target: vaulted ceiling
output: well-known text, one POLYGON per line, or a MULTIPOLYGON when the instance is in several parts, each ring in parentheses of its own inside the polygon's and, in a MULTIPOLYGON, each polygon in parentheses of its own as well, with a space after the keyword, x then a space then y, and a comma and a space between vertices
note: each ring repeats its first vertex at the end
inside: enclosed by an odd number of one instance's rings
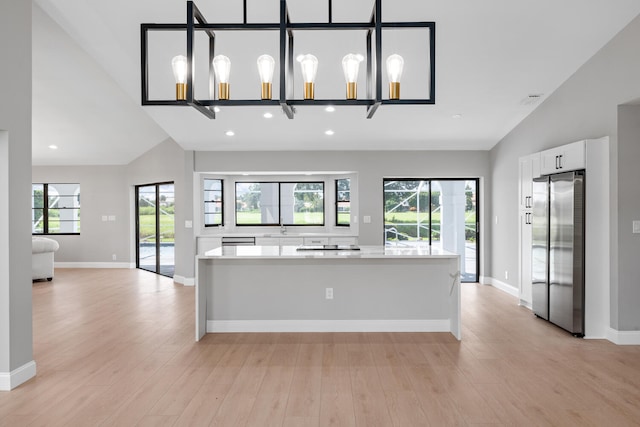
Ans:
MULTIPOLYGON (((185 23, 186 0, 35 0, 33 26, 33 164, 125 164, 169 137, 188 150, 485 150, 490 149, 634 18, 640 13, 638 0, 579 0, 520 2, 509 0, 383 0, 383 21, 435 21, 437 26, 436 49, 436 105, 419 106, 381 106, 372 119, 366 119, 365 107, 339 107, 332 114, 319 107, 299 106, 295 119, 290 121, 276 107, 225 107, 213 121, 190 107, 142 107, 140 97, 140 23, 185 23), (236 132, 232 138, 224 134, 229 130, 236 132), (269 110, 274 118, 262 117, 269 110)), ((240 98, 259 98, 255 59, 261 52, 278 56, 278 36, 253 33, 219 34, 216 50, 232 59, 231 95, 240 98)), ((364 50, 364 36, 320 33, 296 36, 296 48, 314 53, 320 60, 316 91, 331 99, 343 96, 344 88, 339 59, 349 51, 364 50)), ((174 90, 169 58, 185 51, 184 34, 156 35, 150 42, 150 58, 155 86, 150 89, 158 97, 171 98, 174 90)), ((242 22, 242 0, 202 0, 195 2, 210 22, 242 22)), ((327 0, 288 0, 292 22, 322 22, 327 20, 327 0)), ((373 0, 333 0, 334 22, 368 21, 373 0)), ((279 0, 248 0, 248 22, 278 22, 279 0)), ((409 52, 405 67, 411 70, 411 51, 422 49, 423 38, 409 34, 383 39, 383 48, 409 52)), ((406 72, 402 85, 403 97, 420 97, 426 80, 415 70, 406 72)))

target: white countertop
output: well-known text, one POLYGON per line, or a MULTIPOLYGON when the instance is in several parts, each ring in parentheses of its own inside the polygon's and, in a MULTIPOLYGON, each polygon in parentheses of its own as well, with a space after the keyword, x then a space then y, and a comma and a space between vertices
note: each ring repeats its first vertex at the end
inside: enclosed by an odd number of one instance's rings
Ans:
POLYGON ((374 246, 360 246, 360 250, 308 250, 298 251, 296 246, 224 246, 209 251, 197 258, 202 259, 306 259, 310 258, 325 259, 355 258, 362 259, 396 259, 405 258, 413 259, 420 258, 424 259, 435 258, 456 258, 460 255, 431 247, 396 247, 374 246))

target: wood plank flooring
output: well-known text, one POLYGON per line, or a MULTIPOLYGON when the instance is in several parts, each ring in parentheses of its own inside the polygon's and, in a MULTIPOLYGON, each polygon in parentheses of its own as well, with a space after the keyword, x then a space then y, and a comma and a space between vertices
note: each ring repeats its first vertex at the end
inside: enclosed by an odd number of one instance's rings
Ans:
POLYGON ((640 426, 640 346, 616 346, 606 341, 576 339, 554 326, 535 318, 530 311, 517 305, 515 299, 491 287, 474 284, 462 285, 462 342, 445 333, 209 334, 199 343, 194 342, 194 289, 174 284, 170 279, 139 270, 57 269, 54 281, 33 283, 34 350, 38 376, 11 392, 0 392, 0 426, 457 426, 491 425, 518 426, 640 426))

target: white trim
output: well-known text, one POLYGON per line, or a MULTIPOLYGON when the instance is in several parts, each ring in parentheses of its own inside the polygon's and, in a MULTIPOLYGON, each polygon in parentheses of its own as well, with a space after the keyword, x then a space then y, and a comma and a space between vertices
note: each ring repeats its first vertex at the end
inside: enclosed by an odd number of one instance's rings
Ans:
POLYGON ((119 262, 58 262, 54 263, 55 268, 102 268, 125 269, 135 269, 135 263, 119 262))
POLYGON ((195 278, 187 278, 183 276, 177 275, 173 275, 173 279, 175 283, 181 284, 184 286, 195 286, 195 278))
POLYGON ((36 376, 36 364, 33 360, 20 367, 8 373, 0 372, 0 391, 9 391, 19 386, 30 379, 36 376))
POLYGON ((479 276, 478 284, 479 283, 485 285, 490 285, 490 278, 483 276, 479 276))
POLYGON ((532 310, 532 305, 530 302, 520 299, 519 298, 519 303, 518 305, 526 308, 530 310, 532 310))
POLYGON ((449 320, 239 320, 225 321, 207 320, 207 333, 234 332, 451 332, 451 325, 449 320))
POLYGON ((488 277, 487 284, 492 286, 508 294, 517 298, 520 296, 519 289, 511 285, 491 277, 488 277))
POLYGON ((610 341, 618 345, 640 345, 640 331, 619 331, 608 327, 606 338, 610 341))

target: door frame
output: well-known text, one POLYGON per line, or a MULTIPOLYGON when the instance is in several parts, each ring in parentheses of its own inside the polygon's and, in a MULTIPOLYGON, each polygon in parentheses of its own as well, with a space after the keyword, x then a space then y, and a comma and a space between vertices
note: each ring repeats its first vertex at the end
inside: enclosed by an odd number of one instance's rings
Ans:
MULTIPOLYGON (((167 181, 162 182, 134 185, 134 199, 135 207, 134 211, 135 231, 135 248, 136 256, 135 260, 136 268, 139 269, 172 278, 174 276, 169 276, 161 273, 160 264, 160 223, 158 205, 160 198, 160 186, 165 185, 174 185, 174 198, 175 196, 175 181, 167 181), (156 212, 156 221, 155 225, 156 245, 155 249, 156 253, 156 272, 140 268, 140 251, 139 240, 140 236, 139 209, 139 189, 142 187, 149 187, 151 186, 155 186, 156 212)), ((174 241, 174 257, 175 255, 175 239, 174 241)), ((175 217, 174 219, 174 231, 175 229, 175 217)))

